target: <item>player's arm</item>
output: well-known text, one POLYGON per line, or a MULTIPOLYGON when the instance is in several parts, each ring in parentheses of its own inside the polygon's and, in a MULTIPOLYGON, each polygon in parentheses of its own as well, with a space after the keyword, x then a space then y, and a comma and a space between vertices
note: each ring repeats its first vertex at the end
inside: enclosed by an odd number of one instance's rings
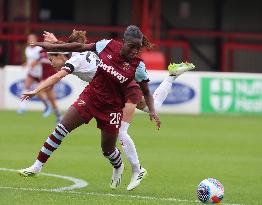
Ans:
POLYGON ((149 78, 145 65, 143 61, 140 61, 140 62, 137 68, 136 67, 135 79, 138 84, 139 84, 142 91, 144 95, 145 102, 148 107, 149 110, 150 120, 154 120, 156 123, 158 130, 160 127, 160 121, 155 111, 154 102, 153 96, 151 94, 149 88, 148 81, 149 83, 149 78))
POLYGON ((95 43, 85 44, 75 42, 69 43, 62 43, 56 44, 58 43, 41 42, 37 42, 32 45, 43 47, 46 51, 61 51, 78 52, 90 51, 94 51, 96 50, 95 45, 95 43))
POLYGON ((148 81, 141 81, 143 82, 139 82, 140 87, 143 93, 146 104, 148 106, 150 118, 151 122, 153 119, 156 123, 157 128, 160 129, 160 124, 161 124, 160 120, 155 111, 154 102, 153 96, 152 95, 149 89, 148 81))
POLYGON ((64 70, 60 70, 60 71, 53 75, 48 78, 40 83, 33 91, 30 91, 22 94, 21 98, 22 102, 24 100, 26 100, 34 96, 40 92, 54 85, 63 78, 70 73, 67 72, 69 71, 64 70))

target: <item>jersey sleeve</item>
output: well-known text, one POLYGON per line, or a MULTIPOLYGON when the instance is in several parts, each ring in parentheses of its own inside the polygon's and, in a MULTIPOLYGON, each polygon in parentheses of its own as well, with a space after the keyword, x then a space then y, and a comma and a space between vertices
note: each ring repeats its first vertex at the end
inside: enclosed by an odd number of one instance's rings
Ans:
POLYGON ((140 62, 136 70, 135 75, 135 81, 139 83, 139 82, 146 81, 148 82, 149 81, 149 77, 147 72, 146 69, 145 65, 143 61, 140 61, 140 62))
POLYGON ((96 52, 99 54, 107 45, 111 40, 110 40, 105 39, 101 40, 97 42, 96 43, 95 48, 96 46, 96 52))
POLYGON ((72 73, 77 71, 77 70, 80 66, 80 62, 78 58, 77 59, 77 55, 75 55, 73 56, 65 62, 65 65, 60 69, 63 70, 64 70, 68 72, 68 73, 72 73))

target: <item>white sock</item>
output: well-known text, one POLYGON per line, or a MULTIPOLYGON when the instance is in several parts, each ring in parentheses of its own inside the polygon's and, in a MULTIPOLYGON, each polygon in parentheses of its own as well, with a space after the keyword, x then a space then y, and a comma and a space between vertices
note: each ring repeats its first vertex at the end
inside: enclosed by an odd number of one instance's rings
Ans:
MULTIPOLYGON (((156 112, 157 112, 162 105, 165 100, 170 92, 171 90, 173 81, 176 79, 176 76, 167 76, 157 88, 153 94, 154 102, 154 104, 156 112)), ((145 112, 149 112, 149 110, 147 106, 142 110, 145 112)))
POLYGON ((129 136, 127 132, 129 125, 129 123, 122 121, 121 122, 121 126, 119 130, 118 138, 120 141, 124 152, 127 158, 131 165, 133 173, 134 172, 138 172, 140 169, 140 165, 134 142, 133 141, 130 136, 129 136))
POLYGON ((19 105, 19 109, 24 110, 26 109, 26 100, 24 100, 20 102, 19 105))
POLYGON ((40 171, 41 170, 44 163, 43 163, 37 159, 33 165, 33 167, 36 171, 40 171))

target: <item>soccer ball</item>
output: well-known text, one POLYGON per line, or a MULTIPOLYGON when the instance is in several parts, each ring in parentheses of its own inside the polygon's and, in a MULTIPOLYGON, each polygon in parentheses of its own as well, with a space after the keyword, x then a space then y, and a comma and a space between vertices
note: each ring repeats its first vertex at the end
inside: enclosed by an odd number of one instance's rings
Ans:
POLYGON ((197 196, 199 200, 203 203, 220 203, 224 196, 224 188, 222 184, 217 180, 212 178, 207 178, 200 182, 200 183, 197 188, 197 196))

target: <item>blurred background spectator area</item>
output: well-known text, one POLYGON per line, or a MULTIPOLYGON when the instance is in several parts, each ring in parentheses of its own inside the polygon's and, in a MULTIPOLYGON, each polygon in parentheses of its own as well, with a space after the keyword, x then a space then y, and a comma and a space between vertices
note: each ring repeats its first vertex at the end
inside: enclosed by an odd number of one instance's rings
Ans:
POLYGON ((133 24, 138 25, 148 37, 156 46, 153 51, 141 53, 149 69, 165 69, 169 62, 193 61, 197 66, 198 70, 215 71, 261 72, 262 55, 262 0, 256 0, 243 1, 235 0, 114 0, 99 0, 95 1, 87 0, 62 1, 57 0, 0 0, 0 65, 20 65, 24 59, 24 49, 26 42, 26 36, 30 33, 36 33, 41 41, 43 30, 54 32, 61 40, 66 39, 73 29, 87 30, 90 42, 105 38, 114 38, 121 39, 126 26, 133 24))

